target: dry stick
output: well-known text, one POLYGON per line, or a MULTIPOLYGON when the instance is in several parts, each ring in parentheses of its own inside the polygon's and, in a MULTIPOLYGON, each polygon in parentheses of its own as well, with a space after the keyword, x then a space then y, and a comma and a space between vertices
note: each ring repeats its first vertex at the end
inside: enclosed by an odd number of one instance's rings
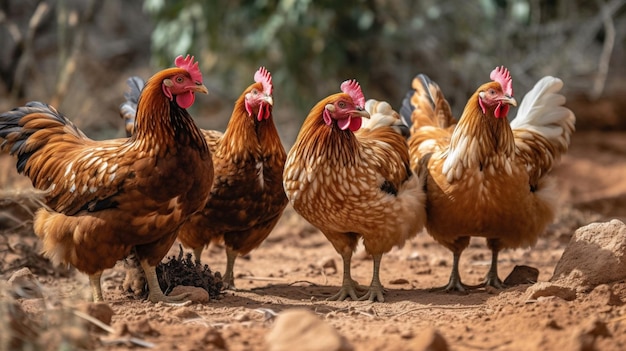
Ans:
POLYGON ((601 14, 603 18, 605 33, 605 38, 603 48, 599 58, 598 73, 594 80, 591 93, 591 97, 595 99, 599 98, 605 88, 608 73, 610 60, 613 50, 616 36, 615 27, 612 16, 606 5, 602 4, 599 0, 595 1, 601 4, 601 14))
MULTIPOLYGON (((67 93, 70 81, 77 68, 77 61, 78 57, 81 52, 86 34, 87 29, 86 24, 90 23, 93 19, 98 1, 91 0, 83 17, 78 19, 76 23, 70 23, 70 25, 76 33, 70 55, 66 60, 64 59, 66 47, 63 47, 60 54, 63 66, 60 71, 54 95, 51 100, 51 105, 56 106, 60 106, 64 98, 67 93)), ((70 17, 74 16, 79 17, 77 13, 71 13, 70 17)))
POLYGON ((443 309, 454 310, 475 309, 483 307, 481 306, 458 306, 438 305, 428 305, 426 306, 418 307, 404 311, 398 314, 391 314, 394 316, 401 316, 415 311, 429 309, 443 309))
MULTIPOLYGON (((87 314, 80 311, 72 311, 75 315, 88 321, 99 327, 109 333, 113 335, 115 331, 113 328, 97 319, 87 314)), ((129 337, 127 338, 120 338, 119 341, 127 341, 142 347, 150 348, 154 348, 156 344, 134 337, 129 337)), ((114 339, 109 341, 115 341, 114 339)))
POLYGON ((16 67, 14 83, 11 94, 14 99, 16 99, 19 91, 23 85, 27 71, 30 70, 31 66, 34 61, 33 45, 35 37, 35 34, 39 26, 49 11, 49 5, 45 2, 40 2, 30 20, 24 42, 24 51, 16 67))

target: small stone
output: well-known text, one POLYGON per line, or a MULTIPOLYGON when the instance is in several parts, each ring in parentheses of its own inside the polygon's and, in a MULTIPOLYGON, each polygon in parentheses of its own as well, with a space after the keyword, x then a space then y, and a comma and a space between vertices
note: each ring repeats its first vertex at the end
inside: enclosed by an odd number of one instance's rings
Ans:
POLYGON ((143 319, 135 322, 129 322, 127 326, 127 330, 131 335, 152 336, 158 336, 161 334, 152 327, 147 319, 143 319))
POLYGON ((595 317, 583 322, 572 334, 571 343, 569 349, 585 351, 596 351, 595 343, 598 337, 610 337, 611 335, 605 323, 599 320, 595 317))
POLYGON ((533 284, 537 282, 539 274, 539 270, 536 268, 524 265, 516 265, 510 274, 508 275, 504 281, 504 284, 508 286, 513 286, 525 284, 533 284))
POLYGON ((526 291, 526 301, 538 299, 540 297, 555 296, 567 301, 571 301, 576 299, 576 292, 573 288, 552 283, 548 282, 541 282, 533 285, 529 287, 526 291))
POLYGON ((266 342, 268 347, 268 351, 289 351, 293 350, 306 351, 351 351, 353 348, 344 337, 339 334, 333 327, 326 323, 310 310, 297 308, 284 311, 279 314, 272 328, 266 337, 266 342))
MULTIPOLYGON (((114 314, 113 310, 107 303, 103 302, 99 302, 97 303, 85 303, 78 306, 77 309, 82 312, 98 320, 107 325, 111 325, 112 318, 114 314)), ((90 323, 90 329, 94 331, 103 331, 100 327, 90 323)))
POLYGON ((40 285, 36 277, 29 269, 25 267, 14 272, 8 280, 11 287, 13 296, 16 298, 30 299, 35 298, 42 298, 43 296, 40 285))
POLYGON ((204 289, 199 287, 178 285, 178 286, 174 287, 170 293, 170 295, 188 294, 187 299, 193 302, 198 303, 208 303, 210 300, 209 293, 204 289))
POLYGON ((320 260, 319 265, 323 269, 326 274, 333 274, 337 273, 337 266, 336 262, 334 258, 327 257, 320 260))
POLYGON ((419 333, 416 337, 412 339, 407 350, 418 351, 448 351, 449 349, 448 345, 445 339, 436 329, 429 327, 419 333))
POLYGON ((403 278, 397 278, 399 279, 394 279, 389 281, 389 284, 394 285, 398 285, 409 284, 409 281, 407 279, 403 278))
POLYGON ((174 315, 179 318, 183 320, 195 319, 200 318, 200 315, 196 312, 186 307, 183 307, 174 312, 174 315))

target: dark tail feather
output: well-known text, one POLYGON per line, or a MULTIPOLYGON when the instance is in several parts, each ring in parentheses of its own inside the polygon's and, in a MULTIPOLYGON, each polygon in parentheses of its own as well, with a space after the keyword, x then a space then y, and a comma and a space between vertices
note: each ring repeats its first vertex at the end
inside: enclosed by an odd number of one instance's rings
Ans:
POLYGON ((434 84, 430 78, 424 74, 417 74, 412 81, 412 85, 411 89, 407 92, 402 102, 400 113, 401 117, 404 122, 409 128, 413 125, 412 114, 416 107, 413 102, 413 98, 415 94, 420 94, 428 96, 428 101, 434 111, 436 107, 435 97, 433 97, 431 91, 429 87, 434 84), (419 87, 414 86, 418 83, 422 86, 418 88, 421 90, 419 91, 415 89, 419 87))
POLYGON ((0 149, 18 157, 17 166, 18 173, 23 173, 30 156, 39 149, 47 144, 50 136, 60 133, 63 134, 71 134, 77 137, 86 137, 83 133, 70 121, 61 114, 52 106, 39 102, 29 102, 24 106, 15 108, 9 111, 0 114, 0 139, 4 139, 0 145, 0 149), (46 137, 31 138, 35 133, 44 129, 50 130, 46 137), (55 132, 52 128, 58 128, 55 132), (24 120, 25 116, 29 118, 24 120))
POLYGON ((414 92, 415 91, 411 89, 411 90, 407 92, 402 102, 402 105, 399 112, 402 120, 405 124, 410 129, 413 123, 411 117, 412 113, 415 108, 411 103, 411 96, 412 96, 414 92))
POLYGON ((123 94, 126 100, 126 101, 120 105, 120 115, 125 123, 126 136, 131 136, 134 131, 134 127, 136 111, 139 97, 143 88, 145 84, 144 80, 138 77, 134 76, 127 79, 127 85, 129 86, 129 90, 123 94))

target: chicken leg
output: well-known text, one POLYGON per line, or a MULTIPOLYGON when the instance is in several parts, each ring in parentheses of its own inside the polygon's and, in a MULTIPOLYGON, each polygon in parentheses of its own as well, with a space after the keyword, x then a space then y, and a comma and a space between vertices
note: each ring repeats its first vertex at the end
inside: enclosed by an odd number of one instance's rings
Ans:
POLYGON ((382 258, 382 254, 373 255, 373 275, 371 283, 369 289, 366 294, 359 298, 360 301, 368 300, 371 302, 379 301, 380 302, 384 302, 384 289, 381 282, 379 277, 380 263, 382 258))
POLYGON ((493 287, 497 289, 502 289, 506 288, 503 282, 499 279, 498 274, 497 266, 498 262, 498 256, 500 249, 500 244, 498 239, 487 239, 488 246, 492 252, 492 256, 491 265, 484 282, 481 286, 489 286, 493 287))
POLYGON ((94 274, 89 275, 89 280, 92 292, 94 302, 102 302, 104 301, 102 292, 101 287, 101 279, 102 271, 101 271, 94 274))
POLYGON ((229 247, 226 247, 226 251, 227 261, 226 267, 223 278, 224 285, 224 289, 231 290, 236 290, 234 279, 234 264, 238 254, 236 251, 229 247))
POLYGON ((155 266, 151 266, 145 259, 140 261, 142 267, 144 271, 146 276, 146 280, 148 284, 149 290, 148 300, 155 303, 161 301, 167 303, 177 303, 184 302, 190 294, 183 294, 172 296, 165 296, 160 287, 156 273, 155 266))
POLYGON ((194 258, 194 262, 198 265, 202 264, 201 263, 201 255, 204 248, 204 247, 205 246, 201 245, 193 249, 194 258))
POLYGON ((441 291, 450 292, 455 291, 465 293, 469 287, 462 283, 459 271, 459 264, 461 253, 462 251, 458 252, 454 251, 453 254, 453 258, 452 269, 450 275, 449 282, 445 286, 432 289, 434 291, 441 291))
POLYGON ((342 286, 339 292, 331 297, 327 298, 327 301, 342 301, 349 297, 354 301, 360 300, 359 299, 356 292, 360 288, 358 283, 351 278, 351 264, 352 250, 347 250, 341 253, 343 263, 343 279, 342 286))

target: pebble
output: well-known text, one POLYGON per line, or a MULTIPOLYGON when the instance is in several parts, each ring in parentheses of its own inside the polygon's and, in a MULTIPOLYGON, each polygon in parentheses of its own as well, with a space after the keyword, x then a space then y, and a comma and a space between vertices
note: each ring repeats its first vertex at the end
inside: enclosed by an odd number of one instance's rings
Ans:
POLYGON ((280 313, 270 331, 266 337, 266 342, 268 346, 267 351, 289 351, 293 350, 306 351, 352 351, 353 348, 344 337, 340 335, 338 331, 318 317, 315 313, 306 309, 297 308, 286 310, 280 313))

